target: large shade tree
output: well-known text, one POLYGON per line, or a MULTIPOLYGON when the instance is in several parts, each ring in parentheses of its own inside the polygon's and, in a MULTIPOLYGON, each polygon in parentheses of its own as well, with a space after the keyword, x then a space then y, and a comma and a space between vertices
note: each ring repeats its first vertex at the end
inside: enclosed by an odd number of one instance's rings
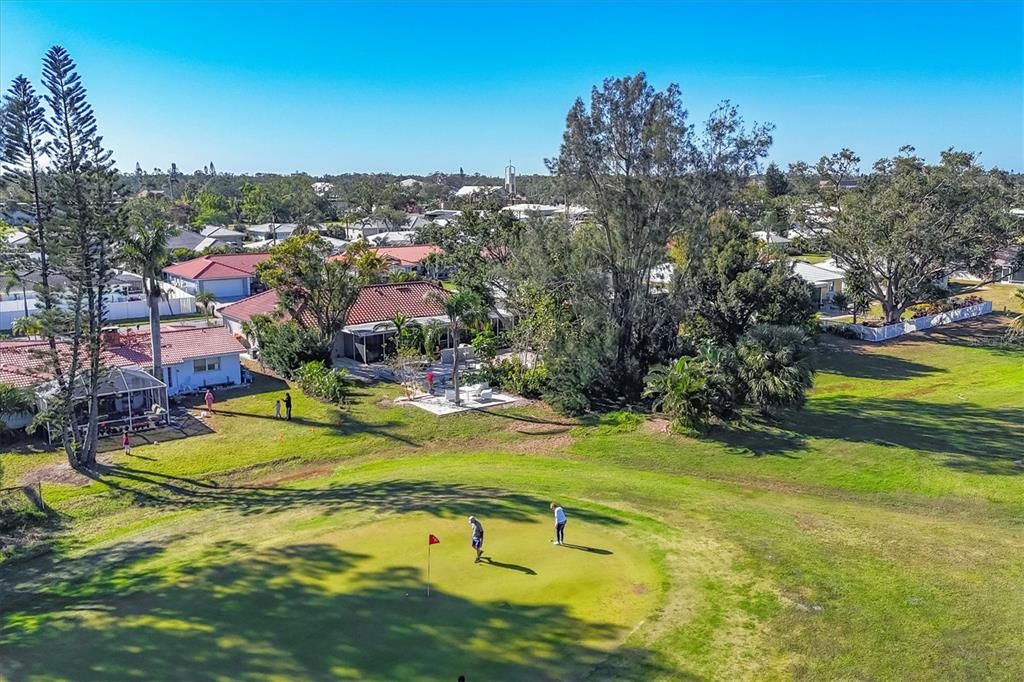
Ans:
MULTIPOLYGON (((930 165, 911 148, 905 147, 898 156, 879 160, 854 189, 842 189, 841 180, 852 173, 858 158, 847 150, 820 160, 817 170, 821 178, 818 207, 805 218, 811 228, 817 230, 830 251, 858 279, 865 293, 881 305, 886 323, 897 322, 906 308, 935 295, 935 288, 957 271, 970 271, 982 277, 978 286, 992 281, 994 257, 1021 238, 1023 225, 1010 214, 1013 192, 1009 177, 1001 171, 983 169, 974 154, 950 149, 942 153, 940 163, 930 165)), ((1015 269, 1024 262, 1024 250, 1017 250, 1015 269)))
MULTIPOLYGON (((572 304, 586 313, 587 337, 602 345, 580 371, 629 397, 638 397, 647 366, 659 356, 671 329, 673 311, 650 284, 653 270, 667 261, 666 244, 685 232, 696 245, 708 218, 715 210, 728 206, 734 189, 755 170, 771 142, 768 126, 756 126, 748 133, 736 108, 727 102, 714 111, 698 135, 690 128, 676 84, 657 92, 642 74, 607 80, 591 93, 589 106, 579 98, 568 114, 560 155, 548 164, 554 174, 584 188, 581 201, 593 209, 594 221, 578 230, 571 247, 580 255, 554 254, 559 259, 583 258, 583 266, 575 269, 580 278, 572 289, 572 304)), ((579 347, 565 350, 580 358, 579 347)))
POLYGON ((331 342, 344 326, 348 310, 358 292, 358 285, 345 259, 331 259, 332 246, 315 232, 289 237, 272 249, 270 258, 257 266, 257 275, 263 283, 276 290, 280 308, 287 312, 296 323, 305 328, 314 330, 325 345, 331 342))

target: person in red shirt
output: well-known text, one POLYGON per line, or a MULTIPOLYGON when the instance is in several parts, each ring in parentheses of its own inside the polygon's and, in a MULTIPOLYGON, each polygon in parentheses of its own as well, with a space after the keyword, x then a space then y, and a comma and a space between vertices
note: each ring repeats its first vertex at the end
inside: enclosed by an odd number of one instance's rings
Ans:
POLYGON ((432 390, 434 379, 434 374, 432 371, 428 371, 425 376, 427 387, 427 393, 432 395, 432 390))
POLYGON ((122 444, 124 451, 124 455, 131 455, 131 447, 129 433, 125 431, 122 436, 122 444))

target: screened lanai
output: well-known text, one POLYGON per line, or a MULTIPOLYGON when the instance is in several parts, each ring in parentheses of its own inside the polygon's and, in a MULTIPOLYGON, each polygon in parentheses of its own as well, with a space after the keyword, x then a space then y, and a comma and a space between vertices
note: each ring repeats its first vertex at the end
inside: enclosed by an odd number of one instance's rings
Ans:
MULTIPOLYGON (((99 422, 98 427, 100 436, 127 431, 132 431, 168 425, 167 389, 164 383, 143 370, 131 368, 115 368, 106 371, 104 378, 99 383, 97 389, 99 422)), ((88 375, 82 375, 77 382, 73 398, 79 423, 85 422, 89 394, 88 375)), ((46 385, 39 393, 39 406, 42 411, 59 396, 59 385, 54 381, 46 385)))

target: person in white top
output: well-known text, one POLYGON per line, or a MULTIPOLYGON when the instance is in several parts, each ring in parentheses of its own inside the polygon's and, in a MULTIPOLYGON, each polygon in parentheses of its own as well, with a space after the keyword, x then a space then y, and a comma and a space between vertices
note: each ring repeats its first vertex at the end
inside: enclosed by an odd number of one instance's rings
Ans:
POLYGON ((566 524, 566 515, 564 510, 560 505, 555 502, 551 502, 550 507, 554 514, 555 526, 555 537, 554 544, 560 545, 564 544, 564 528, 566 524))

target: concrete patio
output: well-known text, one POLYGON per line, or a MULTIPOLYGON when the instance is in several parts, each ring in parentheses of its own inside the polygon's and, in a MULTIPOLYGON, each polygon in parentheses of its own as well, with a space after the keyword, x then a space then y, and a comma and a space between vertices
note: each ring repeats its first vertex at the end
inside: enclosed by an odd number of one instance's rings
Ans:
POLYGON ((394 401, 396 405, 402 404, 417 407, 438 416, 444 416, 472 410, 477 410, 501 406, 514 403, 522 399, 515 396, 492 391, 490 399, 484 399, 478 396, 472 395, 470 391, 464 389, 459 391, 462 395, 461 405, 457 405, 449 400, 443 395, 434 395, 423 393, 416 394, 412 399, 400 398, 394 401))

